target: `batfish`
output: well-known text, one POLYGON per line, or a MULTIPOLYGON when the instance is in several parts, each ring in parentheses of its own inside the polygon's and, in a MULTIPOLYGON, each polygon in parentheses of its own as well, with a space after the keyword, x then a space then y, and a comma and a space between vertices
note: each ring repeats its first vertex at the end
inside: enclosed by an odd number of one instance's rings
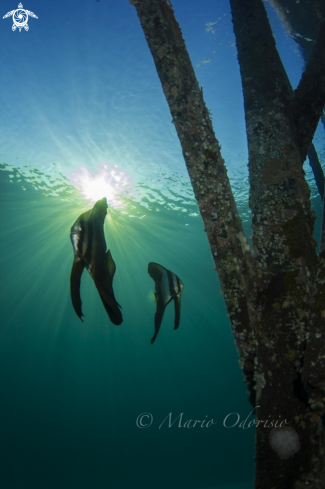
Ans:
POLYGON ((83 321, 82 304, 80 296, 80 284, 83 271, 85 267, 93 279, 107 313, 112 323, 119 326, 122 322, 122 315, 120 310, 120 306, 117 302, 114 295, 112 284, 116 268, 110 250, 106 250, 106 243, 104 233, 104 220, 107 213, 107 200, 104 198, 96 202, 92 209, 80 215, 72 227, 70 236, 74 251, 74 260, 71 273, 70 282, 70 287, 72 303, 75 311, 79 318, 83 321))
POLYGON ((157 303, 157 308, 154 320, 155 322, 155 332, 153 337, 151 340, 151 344, 153 344, 158 334, 162 321, 165 309, 171 300, 174 300, 175 310, 175 316, 174 329, 179 328, 180 316, 180 298, 184 285, 177 275, 158 264, 151 261, 148 266, 148 272, 155 283, 155 295, 157 303))

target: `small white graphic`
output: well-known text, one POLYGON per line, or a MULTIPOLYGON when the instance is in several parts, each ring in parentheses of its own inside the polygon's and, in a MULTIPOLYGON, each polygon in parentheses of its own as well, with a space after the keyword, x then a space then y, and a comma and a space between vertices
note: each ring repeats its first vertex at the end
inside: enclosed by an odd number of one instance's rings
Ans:
POLYGON ((14 31, 18 28, 20 33, 22 28, 24 28, 27 32, 29 29, 29 27, 27 23, 28 21, 28 17, 30 16, 34 18, 39 19, 38 18, 33 12, 23 9, 23 6, 20 2, 17 9, 9 12, 3 16, 3 19, 7 18, 11 16, 12 16, 13 20, 12 30, 14 31))

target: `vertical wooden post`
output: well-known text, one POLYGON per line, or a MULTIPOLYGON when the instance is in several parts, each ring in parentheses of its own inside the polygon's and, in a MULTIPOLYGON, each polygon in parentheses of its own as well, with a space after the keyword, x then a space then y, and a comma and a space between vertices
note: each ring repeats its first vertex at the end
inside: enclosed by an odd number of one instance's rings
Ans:
POLYGON ((324 434, 323 420, 325 413, 325 345, 324 341, 325 319, 325 251, 318 257, 315 251, 313 229, 315 216, 311 209, 309 190, 302 167, 325 100, 325 88, 318 83, 323 80, 325 67, 322 35, 313 60, 307 65, 305 75, 292 100, 284 69, 278 54, 262 0, 231 0, 233 19, 243 86, 249 154, 250 186, 250 206, 253 212, 254 255, 252 259, 242 228, 218 143, 179 28, 169 0, 129 0, 135 6, 157 70, 183 150, 184 157, 192 183, 222 287, 251 401, 257 408, 256 463, 256 488, 280 489, 323 488, 325 483, 324 434), (305 121, 307 127, 300 121, 311 102, 313 109, 305 121), (311 97, 310 86, 315 91, 311 97))
POLYGON ((220 152, 220 146, 215 136, 210 116, 203 99, 203 93, 199 86, 178 24, 175 18, 170 2, 166 0, 131 0, 135 6, 162 85, 182 148, 184 157, 200 211, 232 325, 241 362, 251 401, 254 406, 254 336, 251 324, 254 310, 250 302, 252 291, 250 248, 246 240, 231 189, 225 164, 220 152))

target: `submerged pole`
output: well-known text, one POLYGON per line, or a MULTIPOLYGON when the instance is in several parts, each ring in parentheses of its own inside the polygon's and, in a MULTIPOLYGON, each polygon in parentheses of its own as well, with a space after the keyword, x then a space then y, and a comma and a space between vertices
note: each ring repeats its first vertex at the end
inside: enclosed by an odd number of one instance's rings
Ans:
POLYGON ((180 28, 175 18, 171 3, 167 0, 129 0, 135 7, 153 58, 182 148, 184 157, 209 242, 213 258, 230 318, 252 405, 255 397, 253 372, 254 368, 254 336, 252 332, 251 320, 255 310, 249 304, 252 291, 250 249, 245 237, 230 185, 225 164, 220 152, 220 146, 214 134, 211 119, 203 98, 203 90, 199 87, 180 28))
POLYGON ((325 66, 317 64, 324 56, 322 35, 315 54, 306 67, 306 74, 292 99, 262 0, 230 0, 243 86, 249 154, 250 188, 250 206, 253 212, 253 235, 254 257, 249 253, 220 149, 180 30, 169 0, 129 0, 135 6, 165 94, 182 147, 185 160, 205 227, 230 318, 251 401, 257 410, 256 449, 256 489, 299 489, 306 487, 321 489, 325 483, 325 454, 323 421, 325 414, 325 250, 317 257, 313 235, 315 216, 311 209, 310 194, 302 166, 317 124, 324 94, 319 84, 323 79, 325 66), (304 106, 309 100, 315 110, 306 120, 307 128, 300 122, 305 116, 304 106), (312 85, 315 97, 310 97, 309 89, 312 85))
POLYGON ((316 255, 313 231, 315 216, 311 209, 310 193, 302 167, 325 102, 322 82, 324 75, 323 59, 325 54, 323 32, 292 99, 262 0, 230 0, 243 88, 249 155, 250 187, 250 204, 253 214, 253 243, 255 255, 255 289, 257 320, 255 327, 257 343, 257 376, 256 488, 297 489, 301 487, 324 487, 324 429, 320 418, 324 415, 324 402, 315 401, 315 394, 324 396, 325 389, 321 386, 325 376, 323 365, 324 342, 318 329, 325 326, 322 310, 325 306, 324 287, 319 279, 324 269, 323 260, 316 255), (282 427, 264 428, 267 420, 287 422, 282 427), (314 360, 316 384, 311 378, 311 356, 314 360))
POLYGON ((310 57, 303 72, 300 82, 297 88, 294 92, 293 105, 293 117, 296 128, 296 137, 303 162, 305 160, 320 118, 323 113, 325 102, 325 18, 321 25, 319 35, 310 57))

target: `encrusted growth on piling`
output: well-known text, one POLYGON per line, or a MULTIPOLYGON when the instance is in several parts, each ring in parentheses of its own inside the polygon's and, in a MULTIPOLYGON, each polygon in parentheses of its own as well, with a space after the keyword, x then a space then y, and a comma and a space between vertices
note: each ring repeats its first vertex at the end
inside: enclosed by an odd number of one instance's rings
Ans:
POLYGON ((249 152, 250 194, 249 204, 253 214, 253 258, 244 235, 218 142, 214 134, 209 113, 204 103, 202 91, 199 87, 179 28, 168 0, 130 0, 136 9, 153 57, 180 141, 221 284, 251 401, 257 404, 257 420, 286 419, 292 426, 282 432, 272 431, 271 438, 261 422, 257 427, 256 450, 256 488, 298 489, 306 485, 319 489, 324 486, 325 448, 324 444, 325 386, 325 252, 316 255, 313 231, 315 216, 311 209, 310 194, 302 166, 313 136, 325 98, 325 54, 323 29, 301 82, 293 97, 273 37, 262 0, 230 0, 243 87, 249 152))
MULTIPOLYGON (((249 153, 250 191, 250 204, 253 214, 253 242, 255 261, 254 277, 256 304, 256 316, 255 331, 257 344, 255 369, 257 408, 257 419, 277 419, 281 417, 294 422, 294 430, 299 439, 299 449, 279 464, 279 459, 268 442, 268 435, 263 427, 257 426, 256 449, 256 488, 273 487, 284 489, 300 482, 322 477, 319 465, 312 459, 324 457, 323 447, 313 419, 320 419, 325 413, 325 377, 322 357, 324 353, 324 343, 320 341, 321 330, 325 324, 319 308, 324 298, 319 277, 322 266, 315 250, 316 243, 313 234, 315 216, 311 209, 310 194, 302 166, 320 115, 319 107, 322 103, 323 89, 318 90, 316 109, 311 117, 305 116, 308 120, 308 131, 301 125, 302 107, 311 100, 307 81, 317 65, 315 56, 306 69, 307 78, 303 79, 293 99, 269 24, 263 3, 259 0, 230 0, 242 79, 249 153), (312 365, 316 376, 313 381, 312 365), (312 364, 312 356, 318 360, 312 364)), ((325 73, 324 66, 317 71, 319 75, 312 85, 322 82, 325 73)), ((320 50, 317 44, 322 61, 325 51, 320 50)))
POLYGON ((139 0, 133 2, 135 6, 158 72, 170 110, 182 147, 184 157, 204 224, 230 318, 252 403, 254 396, 254 377, 253 373, 254 355, 254 337, 250 317, 254 312, 254 308, 249 306, 252 289, 250 248, 245 238, 241 222, 230 186, 224 161, 220 152, 220 146, 215 136, 209 112, 204 102, 202 90, 199 86, 178 24, 175 19, 170 2, 163 0, 139 0))

